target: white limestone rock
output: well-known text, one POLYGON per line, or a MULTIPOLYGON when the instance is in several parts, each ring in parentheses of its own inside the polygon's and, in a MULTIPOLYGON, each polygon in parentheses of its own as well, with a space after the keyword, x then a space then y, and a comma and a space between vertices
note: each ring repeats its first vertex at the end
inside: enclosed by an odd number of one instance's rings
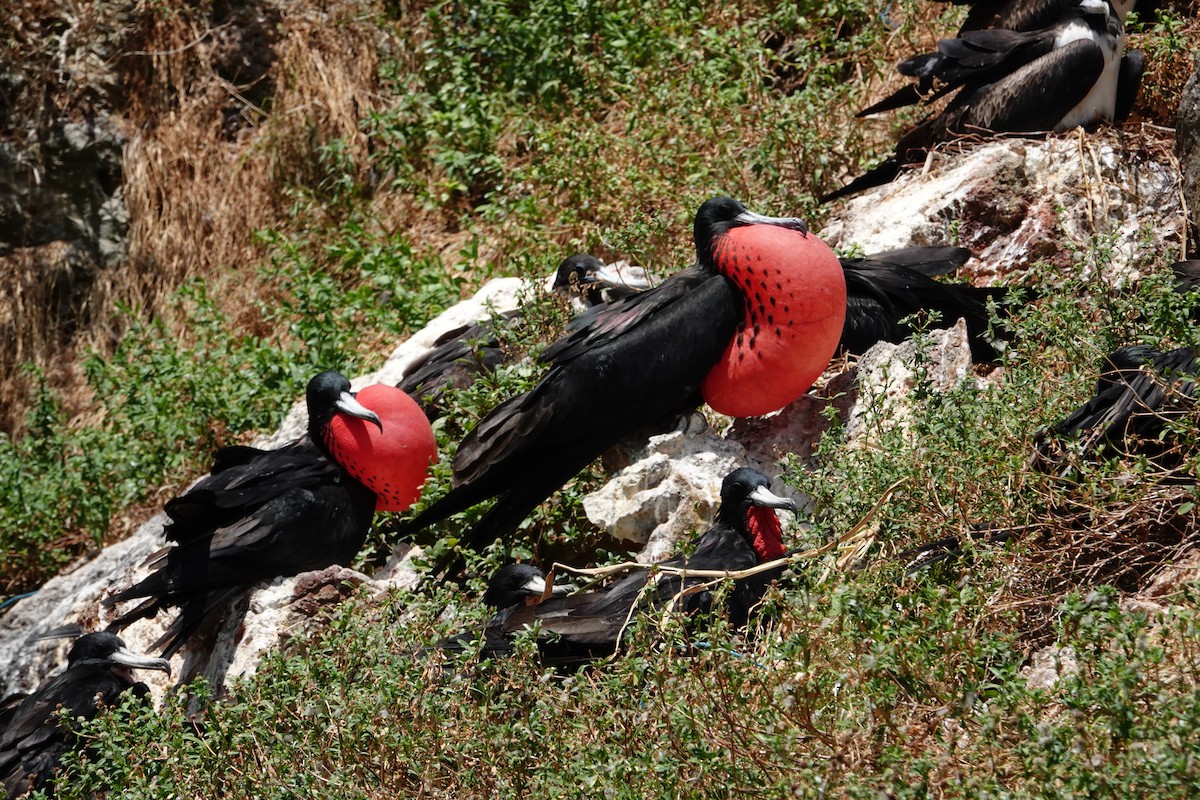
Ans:
POLYGON ((1103 278, 1116 286, 1138 277, 1137 262, 1149 256, 1180 250, 1183 212, 1178 190, 1178 172, 1161 149, 1145 145, 1154 134, 1144 130, 1138 138, 1107 129, 1092 133, 1074 132, 1042 139, 1007 139, 980 144, 962 153, 936 152, 930 170, 907 169, 893 182, 850 199, 819 235, 831 246, 845 248, 856 243, 867 253, 908 246, 955 244, 971 248, 978 257, 963 270, 982 283, 1005 282, 1012 274, 1022 274, 1041 261, 1087 273, 1103 265, 1103 278), (1072 248, 1087 247, 1094 233, 1110 238, 1111 261, 1105 265, 1090 257, 1074 258, 1072 248))

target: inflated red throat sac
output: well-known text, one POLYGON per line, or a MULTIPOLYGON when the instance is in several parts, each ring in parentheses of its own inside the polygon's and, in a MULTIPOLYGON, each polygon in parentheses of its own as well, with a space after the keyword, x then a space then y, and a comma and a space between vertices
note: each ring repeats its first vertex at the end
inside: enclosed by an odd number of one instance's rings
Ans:
POLYGON ((718 364, 710 371, 701 387, 705 401, 716 411, 731 416, 759 416, 779 410, 800 397, 824 371, 835 352, 842 333, 846 311, 846 287, 843 269, 834 252, 816 236, 774 225, 745 225, 727 230, 713 245, 714 266, 740 288, 745 300, 745 318, 718 364))
POLYGON ((405 511, 418 499, 432 463, 437 461, 436 440, 426 415, 408 394, 392 386, 377 384, 366 387, 357 393, 356 400, 379 416, 382 430, 372 422, 341 413, 335 414, 326 429, 326 445, 338 464, 377 495, 376 511, 405 511))

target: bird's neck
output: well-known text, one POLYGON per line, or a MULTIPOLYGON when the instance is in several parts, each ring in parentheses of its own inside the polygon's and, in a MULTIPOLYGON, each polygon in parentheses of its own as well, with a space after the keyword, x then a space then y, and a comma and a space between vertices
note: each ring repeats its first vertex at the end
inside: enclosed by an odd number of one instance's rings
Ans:
POLYGON ((782 528, 777 515, 773 509, 755 506, 747 510, 745 524, 748 537, 760 563, 774 560, 782 557, 786 553, 782 539, 782 528))

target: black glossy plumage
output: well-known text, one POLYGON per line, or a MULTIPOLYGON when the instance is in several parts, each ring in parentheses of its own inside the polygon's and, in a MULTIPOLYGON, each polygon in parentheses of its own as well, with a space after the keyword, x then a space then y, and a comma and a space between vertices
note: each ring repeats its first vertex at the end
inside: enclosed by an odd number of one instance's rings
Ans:
POLYGON ((68 656, 68 665, 65 671, 45 683, 13 709, 6 725, 0 733, 0 783, 11 798, 34 789, 44 787, 53 774, 62 756, 76 745, 73 731, 64 728, 54 714, 59 707, 69 709, 73 717, 93 718, 102 707, 115 705, 126 691, 137 697, 147 697, 148 690, 145 684, 133 681, 131 670, 135 668, 169 670, 167 662, 130 653, 120 638, 108 631, 85 635, 75 642, 68 656))
POLYGON ((166 503, 165 511, 170 519, 164 535, 176 544, 153 556, 153 572, 135 585, 103 601, 107 605, 138 598, 148 598, 113 621, 115 630, 169 607, 179 606, 181 611, 156 644, 167 658, 174 654, 209 616, 259 581, 351 562, 365 540, 376 505, 376 495, 352 477, 329 455, 322 433, 336 413, 345 412, 352 400, 349 381, 336 372, 324 372, 310 382, 307 394, 309 414, 308 437, 271 451, 239 446, 218 450, 211 473, 186 492, 166 503))
MULTIPOLYGON (((506 345, 509 338, 505 329, 521 321, 521 311, 517 309, 491 319, 453 329, 440 336, 431 350, 408 366, 397 386, 415 399, 432 422, 444 413, 443 398, 447 389, 462 389, 473 384, 479 375, 490 373, 511 357, 506 345)), ((584 309, 621 299, 643 290, 647 285, 612 273, 601 259, 585 254, 575 254, 563 260, 552 277, 549 288, 584 309)))
POLYGON ((1107 356, 1102 363, 1095 396, 1061 422, 1037 434, 1032 464, 1043 471, 1055 471, 1069 463, 1066 441, 1087 460, 1136 453, 1148 456, 1168 466, 1179 461, 1175 437, 1169 433, 1168 424, 1187 415, 1196 415, 1198 365, 1196 352, 1187 347, 1165 352, 1141 346, 1123 348, 1107 356))
POLYGON ((914 247, 878 253, 855 259, 841 259, 847 286, 847 313, 840 346, 844 351, 860 355, 879 341, 898 343, 912 335, 911 326, 900 321, 910 316, 924 314, 929 315, 931 327, 940 328, 951 327, 959 317, 965 319, 973 358, 977 361, 995 361, 999 356, 989 336, 990 317, 987 302, 1002 303, 1008 293, 1005 287, 975 287, 968 283, 956 284, 934 280, 934 276, 950 273, 970 258, 971 252, 965 248, 943 247, 914 247))
POLYGON ((397 386, 416 400, 431 421, 440 418, 445 412, 443 401, 447 390, 463 389, 473 384, 479 375, 490 373, 510 358, 498 326, 508 326, 520 317, 520 310, 514 310, 501 315, 498 319, 490 319, 450 330, 436 340, 432 349, 407 367, 397 386))
POLYGON ((940 113, 929 117, 902 136, 891 157, 839 189, 820 198, 823 203, 892 181, 903 166, 922 162, 933 146, 961 135, 981 132, 1020 133, 1061 130, 1094 123, 1096 114, 1119 122, 1131 109, 1145 62, 1139 53, 1120 56, 1124 46, 1123 24, 1107 3, 1096 0, 1073 0, 1061 19, 1048 28, 1025 32, 997 29, 964 32, 960 38, 939 40, 937 52, 913 57, 899 64, 899 72, 916 78, 916 82, 862 112, 860 116, 903 106, 924 99, 935 100, 957 90, 956 94, 940 113))
MULTIPOLYGON (((966 5, 970 7, 959 33, 990 28, 999 28, 1017 31, 1030 31, 1046 28, 1058 22, 1073 5, 1072 0, 937 0, 941 2, 951 2, 956 5, 966 5)), ((1132 0, 1116 0, 1113 4, 1117 15, 1122 21, 1135 4, 1132 0)))
MULTIPOLYGON (((527 605, 523 601, 500 609, 487 625, 483 634, 482 655, 503 656, 512 652, 514 635, 528 628, 536 628, 537 644, 543 663, 571 668, 611 654, 619 647, 623 631, 632 615, 649 615, 663 610, 683 590, 709 582, 711 578, 687 577, 639 570, 602 588, 527 605)), ((696 540, 692 554, 663 561, 664 565, 702 570, 740 571, 761 564, 748 524, 748 514, 752 508, 785 508, 795 511, 792 501, 769 494, 770 479, 757 470, 742 467, 726 477, 722 486, 721 503, 716 522, 696 540)), ((686 614, 721 610, 735 627, 745 626, 769 585, 779 576, 781 570, 773 570, 738 580, 726 596, 723 608, 714 608, 714 591, 706 589, 681 598, 673 608, 686 614)))
MULTIPOLYGON (((585 312, 572 323, 570 333, 544 349, 541 359, 551 367, 536 387, 495 407, 461 442, 455 455, 453 489, 400 530, 417 530, 494 496, 498 500, 460 540, 464 547, 479 549, 512 531, 533 509, 590 462, 629 435, 669 417, 694 410, 701 404, 700 386, 733 337, 744 310, 740 292, 713 265, 712 242, 747 212, 740 203, 725 197, 707 201, 697 213, 694 228, 698 263, 672 276, 652 289, 585 312)), ((434 574, 455 572, 460 562, 451 554, 434 566, 434 574)))

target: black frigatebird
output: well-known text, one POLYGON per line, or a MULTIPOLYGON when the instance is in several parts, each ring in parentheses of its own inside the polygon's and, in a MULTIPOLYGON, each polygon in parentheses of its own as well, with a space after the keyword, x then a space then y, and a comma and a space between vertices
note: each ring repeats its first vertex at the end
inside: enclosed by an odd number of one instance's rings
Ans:
MULTIPOLYGON (((409 365, 397 386, 415 399, 432 421, 443 414, 442 399, 447 389, 462 389, 472 384, 479 375, 491 372, 507 361, 510 355, 504 344, 500 328, 511 324, 522 316, 519 308, 498 317, 452 329, 438 338, 430 351, 409 365)), ((617 269, 592 255, 576 254, 563 260, 545 284, 548 290, 569 298, 577 311, 632 295, 650 287, 643 270, 633 268, 617 269)))
MULTIPOLYGON (((696 214, 693 230, 698 262, 647 291, 595 308, 575 319, 570 334, 547 347, 541 357, 551 368, 534 388, 497 406, 461 441, 454 458, 453 489, 400 529, 417 530, 494 496, 499 499, 460 540, 463 546, 479 549, 512 531, 536 506, 598 456, 630 434, 697 408, 702 401, 730 416, 761 415, 781 408, 799 397, 827 366, 842 331, 846 306, 845 277, 836 256, 799 219, 766 217, 749 212, 737 200, 721 197, 704 202, 696 214)), ((436 563, 433 573, 453 572, 459 563, 453 552, 436 563)))
POLYGON ((939 40, 937 52, 913 57, 898 65, 899 72, 917 79, 916 87, 905 88, 859 114, 864 115, 906 105, 926 96, 933 101, 957 89, 958 93, 941 112, 925 120, 901 137, 892 156, 843 187, 820 198, 823 203, 892 181, 903 166, 923 161, 930 147, 969 132, 1025 133, 1066 130, 1124 118, 1132 108, 1145 62, 1140 53, 1124 54, 1124 27, 1107 0, 1073 0, 1061 20, 1047 29, 1025 32, 997 29, 965 32, 960 38, 939 40))
POLYGON ((308 436, 272 451, 235 445, 217 452, 211 474, 164 506, 170 520, 163 533, 176 544, 152 556, 153 572, 137 584, 104 600, 106 605, 139 598, 148 598, 113 622, 116 629, 175 605, 182 610, 156 644, 169 659, 208 616, 259 581, 351 562, 363 544, 375 510, 404 511, 415 501, 437 450, 432 430, 422 411, 408 395, 392 387, 374 385, 353 396, 347 378, 329 370, 314 377, 307 386, 308 436))
MULTIPOLYGON (((532 628, 543 662, 557 666, 577 666, 615 652, 632 614, 652 614, 669 606, 678 595, 679 601, 672 607, 687 614, 723 611, 735 627, 743 627, 780 570, 772 570, 736 580, 721 609, 714 608, 714 591, 709 587, 681 597, 681 591, 713 582, 711 577, 688 576, 651 570, 640 570, 607 586, 577 594, 527 604, 526 596, 499 588, 510 576, 496 576, 490 584, 493 600, 508 601, 488 623, 483 633, 482 652, 484 656, 507 655, 512 651, 514 635, 532 628)), ((773 509, 795 510, 794 501, 771 493, 769 477, 752 468, 738 468, 724 478, 720 505, 715 523, 695 540, 692 555, 670 559, 662 565, 694 570, 741 571, 784 556, 781 525, 773 509)), ((471 640, 464 635, 451 641, 460 646, 471 640)))
MULTIPOLYGON (((998 354, 989 339, 988 300, 1002 301, 1008 290, 998 287, 978 288, 968 284, 944 283, 933 278, 954 272, 972 256, 967 248, 934 246, 902 248, 854 258, 840 258, 847 286, 847 308, 840 349, 859 356, 877 341, 900 342, 913 333, 911 327, 900 320, 923 312, 930 315, 933 327, 950 327, 958 317, 966 318, 972 354, 977 361, 994 361, 998 354)), ((433 421, 443 413, 442 400, 446 388, 462 389, 472 384, 478 375, 492 371, 509 359, 493 319, 447 331, 427 354, 411 364, 397 386, 413 396, 433 421)), ((567 291, 582 310, 636 294, 650 286, 642 272, 614 271, 593 255, 579 254, 564 260, 549 285, 556 291, 567 291)), ((513 310, 498 322, 503 326, 521 313, 513 310)))
POLYGON ((968 283, 958 284, 934 280, 934 276, 950 273, 970 259, 971 253, 967 248, 943 247, 912 247, 877 253, 861 258, 841 258, 847 286, 847 310, 840 346, 845 352, 860 355, 879 341, 898 343, 911 336, 913 329, 905 320, 913 315, 926 314, 934 328, 951 327, 959 317, 966 321, 969 345, 974 359, 981 362, 995 361, 999 355, 989 338, 990 316, 988 302, 1001 303, 1009 293, 1006 287, 976 287, 968 283))
POLYGON ((1068 461, 1066 440, 1074 440, 1078 452, 1088 459, 1137 452, 1162 462, 1177 461, 1176 438, 1169 433, 1172 422, 1197 412, 1198 376, 1197 352, 1185 347, 1163 352, 1144 345, 1118 349, 1104 358, 1094 397, 1062 421, 1036 435, 1032 465, 1044 471, 1056 470, 1068 461))
MULTIPOLYGON (((1074 5, 1074 0, 936 0, 970 7, 959 33, 990 28, 1005 29, 1015 31, 1031 31, 1046 28, 1058 22, 1074 5)), ((1136 0, 1111 0, 1115 13, 1122 22, 1136 4, 1136 0)))
POLYGON ((90 719, 96 716, 101 708, 116 705, 123 693, 129 692, 138 697, 147 697, 147 685, 133 680, 132 669, 154 669, 170 673, 168 660, 138 655, 128 650, 122 640, 112 632, 98 632, 79 637, 69 651, 66 670, 43 684, 33 693, 23 699, 0 734, 0 781, 9 797, 15 797, 43 786, 49 781, 63 755, 76 745, 75 733, 54 713, 60 708, 68 710, 72 719, 79 717, 90 719))

